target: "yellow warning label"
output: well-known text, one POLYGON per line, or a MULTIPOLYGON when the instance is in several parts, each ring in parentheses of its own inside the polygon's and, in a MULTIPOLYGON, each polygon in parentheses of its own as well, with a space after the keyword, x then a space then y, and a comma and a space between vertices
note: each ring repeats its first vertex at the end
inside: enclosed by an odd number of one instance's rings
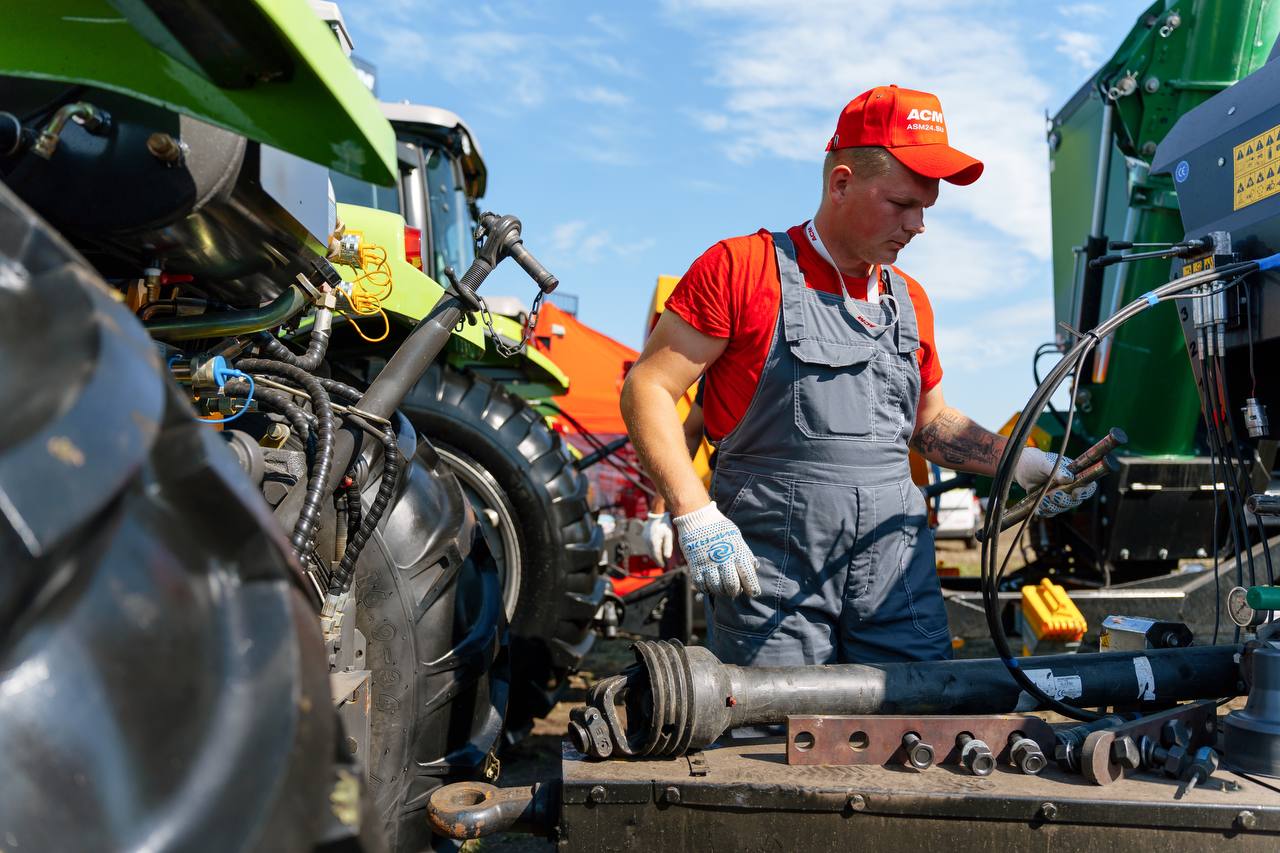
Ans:
POLYGON ((1183 277, 1193 274, 1215 269, 1215 264, 1213 256, 1209 256, 1204 258, 1189 262, 1183 265, 1181 274, 1183 277))
POLYGON ((1233 151, 1234 169, 1234 209, 1238 210, 1280 192, 1280 124, 1234 147, 1233 151))

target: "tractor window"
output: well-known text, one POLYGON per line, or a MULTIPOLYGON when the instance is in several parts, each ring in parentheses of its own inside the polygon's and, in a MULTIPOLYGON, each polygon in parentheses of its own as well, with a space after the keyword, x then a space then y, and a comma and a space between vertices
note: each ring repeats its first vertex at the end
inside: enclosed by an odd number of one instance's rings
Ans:
POLYGON ((445 266, 452 266, 459 278, 465 273, 473 257, 471 231, 465 195, 454 161, 439 149, 429 148, 424 150, 426 177, 429 195, 432 257, 429 272, 439 283, 448 281, 443 272, 445 266))
POLYGON ((330 177, 334 190, 336 202, 374 208, 395 213, 401 213, 398 190, 395 186, 383 187, 331 170, 330 177))

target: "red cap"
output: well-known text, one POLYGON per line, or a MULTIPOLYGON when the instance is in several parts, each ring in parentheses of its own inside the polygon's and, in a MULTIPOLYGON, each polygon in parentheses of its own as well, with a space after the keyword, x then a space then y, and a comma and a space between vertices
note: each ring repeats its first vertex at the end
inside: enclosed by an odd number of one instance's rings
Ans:
POLYGON ((983 171, 983 163, 949 146, 939 99, 931 94, 890 85, 877 87, 858 96, 845 107, 838 120, 836 131, 827 146, 827 151, 851 147, 872 146, 884 147, 906 167, 925 177, 945 180, 956 185, 967 185, 976 181, 983 171))

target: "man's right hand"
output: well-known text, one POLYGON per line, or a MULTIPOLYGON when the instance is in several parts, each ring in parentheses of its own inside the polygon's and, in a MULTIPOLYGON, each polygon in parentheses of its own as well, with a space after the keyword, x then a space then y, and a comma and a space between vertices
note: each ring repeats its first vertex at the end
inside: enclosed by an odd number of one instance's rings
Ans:
POLYGON ((707 594, 719 594, 733 597, 744 591, 751 596, 760 595, 761 589, 757 574, 758 564, 737 527, 718 510, 714 501, 700 509, 673 519, 689 569, 691 581, 695 588, 707 594))

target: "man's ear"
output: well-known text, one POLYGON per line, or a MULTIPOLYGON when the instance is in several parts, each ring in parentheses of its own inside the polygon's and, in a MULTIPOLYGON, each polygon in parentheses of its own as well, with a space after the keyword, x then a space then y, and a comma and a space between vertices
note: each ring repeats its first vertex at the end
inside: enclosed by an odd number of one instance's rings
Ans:
POLYGON ((847 194, 853 178, 853 173, 849 166, 844 164, 837 164, 832 170, 828 182, 828 197, 833 201, 841 201, 847 194))

